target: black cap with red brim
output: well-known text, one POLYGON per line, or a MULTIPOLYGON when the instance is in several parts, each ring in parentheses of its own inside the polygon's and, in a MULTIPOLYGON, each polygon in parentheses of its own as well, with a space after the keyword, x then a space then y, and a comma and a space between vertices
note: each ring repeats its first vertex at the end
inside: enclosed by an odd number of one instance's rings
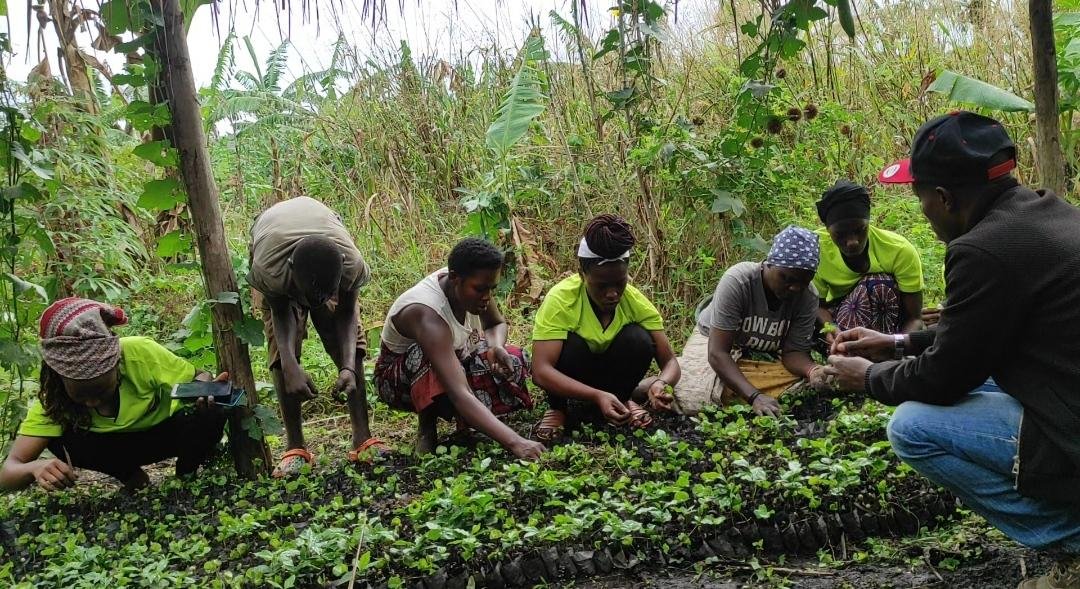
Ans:
POLYGON ((916 133, 912 144, 911 157, 892 164, 880 172, 878 181, 887 184, 909 184, 915 182, 940 186, 979 185, 1006 175, 1016 167, 1015 146, 1002 125, 994 119, 966 111, 955 111, 924 123, 916 133), (1008 159, 1000 162, 1000 153, 1008 151, 1008 159))

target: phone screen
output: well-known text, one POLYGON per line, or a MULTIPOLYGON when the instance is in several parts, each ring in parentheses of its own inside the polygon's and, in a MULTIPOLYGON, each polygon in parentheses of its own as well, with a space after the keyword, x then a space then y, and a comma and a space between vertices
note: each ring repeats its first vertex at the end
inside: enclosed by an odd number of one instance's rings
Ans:
POLYGON ((195 382, 181 383, 174 386, 171 393, 171 397, 181 399, 207 397, 222 398, 228 399, 232 394, 232 385, 228 382, 211 382, 193 381, 195 382))

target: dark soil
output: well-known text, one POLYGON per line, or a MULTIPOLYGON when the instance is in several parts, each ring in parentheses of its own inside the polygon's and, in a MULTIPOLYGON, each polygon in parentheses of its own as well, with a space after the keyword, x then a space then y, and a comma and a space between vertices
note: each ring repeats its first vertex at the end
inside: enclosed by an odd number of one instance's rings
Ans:
POLYGON ((846 589, 911 588, 936 589, 1014 589, 1024 577, 1022 570, 1029 578, 1044 574, 1053 562, 1044 554, 1009 544, 1002 546, 988 546, 985 558, 965 564, 951 571, 934 568, 924 562, 915 566, 856 565, 837 570, 820 568, 816 562, 792 561, 774 570, 772 581, 753 580, 745 566, 740 564, 727 568, 722 566, 700 573, 678 572, 661 573, 645 572, 634 575, 611 576, 593 579, 576 585, 582 589, 616 589, 646 587, 673 589, 735 589, 785 584, 794 588, 817 589, 835 588, 846 589))

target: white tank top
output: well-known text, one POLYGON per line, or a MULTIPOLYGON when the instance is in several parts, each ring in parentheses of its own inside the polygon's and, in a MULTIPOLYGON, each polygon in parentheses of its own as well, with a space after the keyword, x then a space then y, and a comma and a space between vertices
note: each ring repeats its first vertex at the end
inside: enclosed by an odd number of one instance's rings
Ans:
POLYGON ((467 312, 464 324, 457 321, 450 304, 439 283, 440 277, 448 273, 448 268, 443 268, 429 275, 397 298, 389 310, 382 329, 381 342, 393 353, 404 353, 416 341, 400 334, 394 326, 393 319, 404 308, 413 304, 421 304, 434 310, 449 326, 453 339, 453 347, 460 358, 470 354, 481 340, 483 330, 479 316, 467 312))

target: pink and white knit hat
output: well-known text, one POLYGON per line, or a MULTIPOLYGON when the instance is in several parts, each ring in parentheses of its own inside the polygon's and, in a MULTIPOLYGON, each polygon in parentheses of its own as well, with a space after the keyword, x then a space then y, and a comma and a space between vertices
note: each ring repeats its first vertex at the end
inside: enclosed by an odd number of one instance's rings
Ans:
POLYGON ((109 328, 127 323, 127 317, 122 309, 88 299, 68 297, 55 302, 46 309, 40 320, 40 334, 43 359, 48 366, 62 376, 75 379, 88 379, 97 377, 116 366, 120 357, 119 339, 109 328))

